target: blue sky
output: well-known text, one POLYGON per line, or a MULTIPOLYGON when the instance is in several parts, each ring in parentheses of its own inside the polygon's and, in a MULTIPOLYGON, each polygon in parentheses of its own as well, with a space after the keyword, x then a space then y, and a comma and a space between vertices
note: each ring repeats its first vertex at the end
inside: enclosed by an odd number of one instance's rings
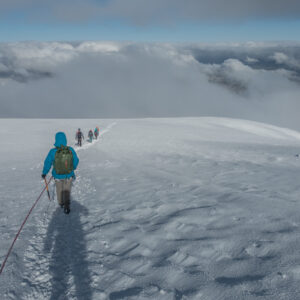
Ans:
POLYGON ((31 40, 46 41, 99 40, 176 42, 211 42, 278 41, 285 40, 298 42, 300 29, 300 6, 297 1, 263 0, 257 2, 252 0, 251 7, 245 8, 246 0, 227 0, 228 6, 224 8, 221 0, 206 1, 202 0, 188 0, 184 3, 189 3, 188 9, 178 0, 153 0, 151 5, 145 0, 110 0, 103 1, 89 0, 83 1, 79 0, 43 1, 43 5, 38 0, 2 0, 0 6, 0 42, 6 42, 31 40), (272 3, 278 4, 273 10, 267 9, 272 3), (144 6, 138 6, 136 1, 144 2, 144 6), (238 7, 235 3, 244 3, 245 4, 238 7))

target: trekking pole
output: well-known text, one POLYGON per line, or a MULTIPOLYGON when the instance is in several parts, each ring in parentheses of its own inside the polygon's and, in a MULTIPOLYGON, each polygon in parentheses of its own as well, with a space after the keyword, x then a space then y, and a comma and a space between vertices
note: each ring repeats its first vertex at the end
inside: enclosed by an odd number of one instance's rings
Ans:
MULTIPOLYGON (((49 189, 48 188, 48 184, 46 178, 46 176, 44 179, 46 187, 47 193, 49 200, 50 201, 51 200, 50 195, 49 189)), ((52 177, 51 178, 52 180, 52 177)))
MULTIPOLYGON (((4 268, 8 258, 9 257, 14 245, 20 234, 31 213, 38 202, 46 189, 46 187, 44 187, 40 194, 32 206, 24 220, 17 233, 10 247, 2 264, 0 268, 0 276, 4 268)), ((50 183, 53 177, 52 176, 48 182, 48 184, 50 183)))

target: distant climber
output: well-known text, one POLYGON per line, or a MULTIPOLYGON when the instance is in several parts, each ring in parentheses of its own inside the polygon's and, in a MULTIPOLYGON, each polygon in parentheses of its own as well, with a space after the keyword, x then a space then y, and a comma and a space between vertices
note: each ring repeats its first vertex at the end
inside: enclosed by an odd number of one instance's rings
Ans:
POLYGON ((54 177, 56 186, 57 200, 60 206, 64 208, 64 213, 69 214, 70 210, 70 198, 71 192, 72 180, 75 180, 75 175, 74 170, 78 167, 79 160, 75 151, 72 147, 67 146, 67 141, 65 133, 61 132, 58 132, 55 137, 55 147, 50 150, 45 160, 42 175, 43 180, 53 165, 52 172, 52 176, 54 177))
POLYGON ((80 146, 81 148, 82 144, 82 139, 84 139, 83 133, 81 131, 79 127, 77 133, 76 131, 76 135, 75 139, 76 139, 78 143, 77 142, 78 146, 80 146))
POLYGON ((90 129, 88 133, 89 141, 90 142, 92 142, 93 138, 93 131, 91 130, 90 129))
POLYGON ((99 135, 99 127, 96 127, 94 131, 95 140, 96 139, 97 139, 99 135))

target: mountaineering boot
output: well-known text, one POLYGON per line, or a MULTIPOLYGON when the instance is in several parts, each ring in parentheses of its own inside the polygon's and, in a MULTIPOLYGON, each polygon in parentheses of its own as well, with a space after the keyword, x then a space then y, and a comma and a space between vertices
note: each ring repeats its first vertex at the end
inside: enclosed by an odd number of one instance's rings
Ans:
POLYGON ((64 212, 65 214, 69 214, 70 212, 70 208, 64 207, 64 212))
POLYGON ((69 214, 70 213, 70 209, 69 202, 67 203, 65 203, 64 208, 64 212, 65 214, 69 214))
POLYGON ((64 212, 65 214, 69 214, 70 212, 70 193, 69 191, 65 191, 63 192, 64 206, 64 212))

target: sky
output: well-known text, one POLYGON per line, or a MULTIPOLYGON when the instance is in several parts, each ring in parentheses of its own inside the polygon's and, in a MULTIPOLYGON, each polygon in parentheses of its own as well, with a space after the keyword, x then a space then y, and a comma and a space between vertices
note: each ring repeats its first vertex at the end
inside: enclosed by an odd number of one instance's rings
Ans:
POLYGON ((9 42, 35 40, 40 41, 60 41, 103 40, 153 42, 221 42, 248 41, 278 41, 285 40, 294 41, 299 39, 298 34, 300 30, 300 2, 296 0, 209 0, 150 0, 32 0, 0 0, 0 42, 9 42))

